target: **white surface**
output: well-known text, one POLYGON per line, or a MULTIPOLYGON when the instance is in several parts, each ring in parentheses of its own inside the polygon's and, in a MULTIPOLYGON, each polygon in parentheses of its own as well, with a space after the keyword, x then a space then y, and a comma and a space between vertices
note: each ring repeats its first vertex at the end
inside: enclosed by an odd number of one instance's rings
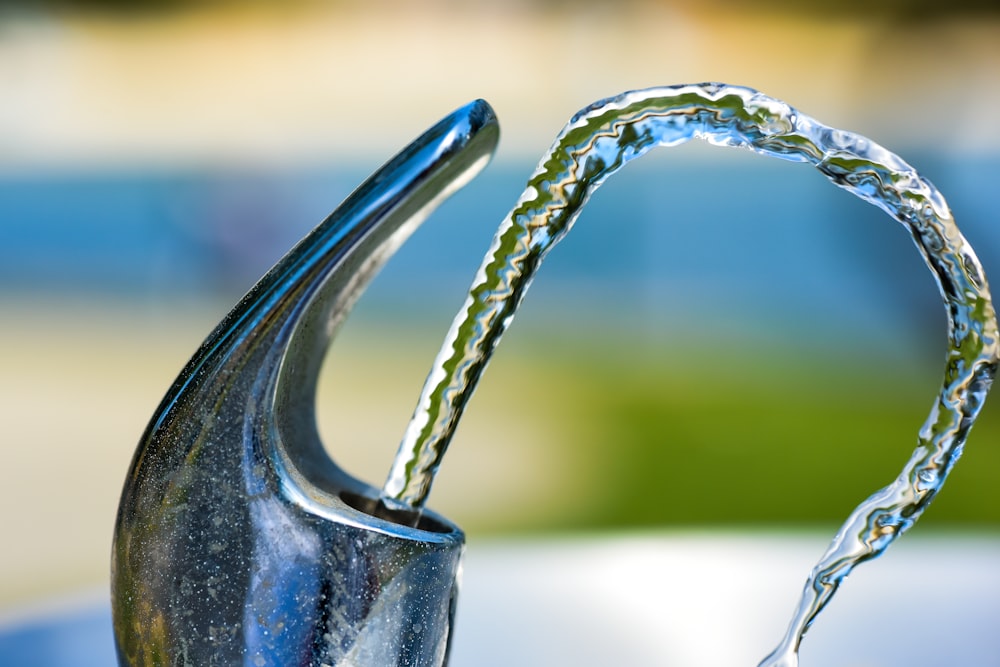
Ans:
MULTIPOLYGON (((589 665, 753 667, 780 641, 809 570, 826 547, 828 535, 798 536, 713 535, 707 534, 469 545, 452 662, 457 667, 589 665)), ((860 565, 810 631, 801 650, 801 667, 879 667, 1000 666, 1000 541, 983 538, 908 538, 894 545, 881 560, 860 565)))

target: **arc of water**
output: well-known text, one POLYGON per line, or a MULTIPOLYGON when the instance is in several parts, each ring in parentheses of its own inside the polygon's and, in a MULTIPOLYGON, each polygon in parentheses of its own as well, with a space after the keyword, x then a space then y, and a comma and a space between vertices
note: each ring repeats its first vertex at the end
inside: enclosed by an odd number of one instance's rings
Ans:
POLYGON ((603 181, 626 163, 657 146, 674 146, 697 137, 716 145, 742 147, 761 154, 814 165, 832 183, 881 208, 907 228, 938 283, 948 313, 948 349, 943 387, 918 437, 916 451, 895 481, 866 500, 851 514, 811 574, 784 641, 761 665, 788 667, 797 663, 797 650, 803 634, 855 565, 877 556, 912 525, 940 489, 957 458, 994 377, 998 359, 998 327, 986 280, 975 254, 958 229, 942 195, 902 159, 864 137, 825 126, 784 103, 747 88, 711 83, 636 90, 598 102, 576 113, 540 162, 516 205, 502 223, 430 373, 383 490, 383 502, 392 507, 420 510, 464 407, 546 253, 570 230, 587 199, 603 181))

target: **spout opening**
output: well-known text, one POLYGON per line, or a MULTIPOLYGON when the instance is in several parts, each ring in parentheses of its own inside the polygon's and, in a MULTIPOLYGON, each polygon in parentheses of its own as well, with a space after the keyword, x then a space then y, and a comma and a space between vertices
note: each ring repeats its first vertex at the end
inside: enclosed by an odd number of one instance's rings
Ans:
POLYGON ((410 510, 389 508, 379 500, 349 491, 343 490, 338 495, 343 502, 353 509, 375 518, 390 522, 405 527, 438 534, 450 534, 456 531, 455 526, 437 518, 429 513, 410 510))

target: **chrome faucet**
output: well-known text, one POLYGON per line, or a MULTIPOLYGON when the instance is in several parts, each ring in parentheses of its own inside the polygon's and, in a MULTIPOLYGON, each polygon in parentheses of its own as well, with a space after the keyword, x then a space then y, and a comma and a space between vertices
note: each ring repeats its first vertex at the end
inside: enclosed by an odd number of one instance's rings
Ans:
POLYGON ((949 347, 944 385, 901 475, 856 507, 810 575, 784 640, 761 665, 792 665, 805 631, 855 566, 880 554, 915 522, 940 488, 958 456, 992 382, 1000 356, 1000 336, 985 275, 939 192, 900 158, 860 135, 836 130, 750 88, 704 83, 630 91, 582 109, 560 134, 497 235, 420 400, 437 414, 415 413, 416 450, 404 439, 402 471, 418 472, 388 494, 350 476, 329 459, 318 436, 314 411, 319 366, 333 335, 372 276, 432 209, 485 166, 495 149, 499 130, 490 106, 478 100, 442 120, 381 169, 261 279, 209 337, 168 392, 139 444, 121 499, 113 549, 112 593, 117 652, 121 665, 372 667, 440 667, 447 664, 464 539, 459 527, 420 507, 455 420, 546 251, 567 232, 590 193, 624 164, 656 146, 672 146, 694 137, 812 165, 834 184, 879 207, 907 227, 937 281, 947 307, 949 347))
POLYGON ((480 99, 441 120, 379 170, 259 281, 209 336, 170 388, 142 437, 126 480, 115 525, 112 561, 112 602, 118 660, 121 665, 208 666, 437 666, 446 665, 465 536, 457 526, 432 512, 406 513, 379 505, 379 490, 345 473, 327 455, 318 436, 314 413, 317 378, 323 356, 340 323, 374 274, 437 204, 483 169, 496 148, 499 130, 492 108, 480 99))

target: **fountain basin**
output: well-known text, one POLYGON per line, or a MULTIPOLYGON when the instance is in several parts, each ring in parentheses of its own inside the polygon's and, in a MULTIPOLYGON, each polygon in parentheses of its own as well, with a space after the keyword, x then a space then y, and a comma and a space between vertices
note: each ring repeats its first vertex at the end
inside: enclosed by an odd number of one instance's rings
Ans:
MULTIPOLYGON (((781 635, 806 575, 829 538, 826 533, 669 533, 534 539, 472 540, 467 553, 451 665, 483 667, 578 665, 678 666, 683 667, 755 665, 781 635)), ((935 667, 943 664, 1000 667, 1000 637, 994 632, 1000 609, 1000 536, 938 534, 934 536, 912 535, 893 546, 883 561, 857 570, 806 637, 801 654, 801 667, 935 667), (920 609, 923 626, 913 626, 913 612, 920 609)), ((44 603, 34 608, 9 610, 0 617, 0 664, 30 667, 106 667, 115 663, 108 595, 103 589, 44 603)))

